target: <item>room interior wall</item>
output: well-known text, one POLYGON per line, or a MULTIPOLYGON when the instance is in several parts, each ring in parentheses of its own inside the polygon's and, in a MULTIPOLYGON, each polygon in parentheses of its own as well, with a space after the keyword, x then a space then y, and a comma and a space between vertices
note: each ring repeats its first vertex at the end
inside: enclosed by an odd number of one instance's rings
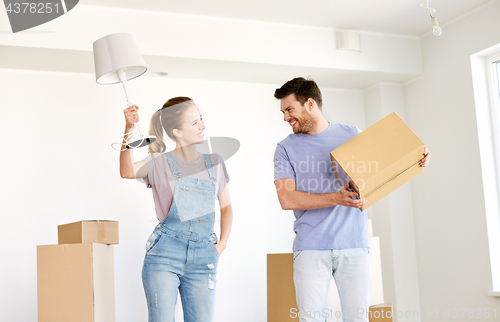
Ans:
MULTIPOLYGON (((121 243, 115 247, 116 308, 118 321, 146 321, 146 307, 140 277, 145 241, 156 222, 151 193, 139 182, 119 178, 117 152, 111 149, 110 143, 120 141, 123 128, 124 95, 119 85, 98 86, 91 74, 47 72, 0 69, 0 95, 4 106, 0 124, 0 135, 4 140, 1 165, 4 172, 1 189, 4 224, 0 226, 0 252, 11 263, 0 267, 0 292, 0 311, 7 320, 36 320, 36 245, 57 243, 57 225, 85 219, 110 219, 120 221, 121 243)), ((427 145, 433 154, 431 165, 406 188, 411 197, 422 321, 437 321, 426 314, 438 310, 442 314, 455 308, 500 309, 498 299, 486 296, 491 286, 488 247, 470 65, 470 55, 500 42, 499 23, 500 3, 496 2, 444 27, 442 37, 426 36, 421 40, 410 38, 401 41, 374 34, 363 34, 365 52, 354 60, 352 53, 335 52, 333 30, 268 24, 257 26, 277 35, 285 35, 297 27, 304 37, 319 37, 325 49, 317 59, 330 69, 341 68, 341 61, 349 61, 347 68, 418 75, 423 70, 422 76, 404 85, 405 120, 427 145), (382 41, 388 42, 382 51, 373 51, 382 41), (334 51, 335 57, 327 55, 327 50, 334 51)), ((187 95, 195 99, 205 116, 208 136, 230 136, 241 142, 240 150, 226 162, 231 178, 230 186, 235 215, 230 243, 221 258, 218 281, 217 321, 264 321, 266 317, 266 295, 265 254, 290 252, 293 238, 293 213, 280 209, 274 188, 272 159, 276 143, 290 133, 289 126, 283 121, 278 102, 273 97, 274 89, 282 84, 266 84, 206 81, 185 79, 142 77, 128 83, 132 100, 141 106, 143 128, 148 128, 150 115, 170 96, 187 95)), ((54 19, 54 28, 61 28, 61 38, 48 33, 41 39, 37 33, 23 35, 23 40, 11 41, 6 34, 0 35, 0 45, 88 50, 82 43, 89 44, 105 31, 123 31, 133 25, 114 25, 118 30, 97 27, 85 35, 80 29, 91 13, 107 11, 81 5, 86 14, 73 14, 73 23, 68 27, 68 19, 54 19)), ((324 116, 330 121, 356 125, 363 129, 372 124, 376 114, 369 110, 364 91, 324 88, 324 116)), ((227 51, 234 60, 276 63, 280 55, 258 56, 258 49, 267 42, 252 38, 253 48, 248 52, 248 43, 234 44, 239 50, 227 51)), ((288 63, 292 65, 307 65, 311 58, 297 54, 288 63)), ((256 27, 254 22, 237 22, 239 32, 248 33, 256 27)), ((144 42, 142 46, 152 55, 165 48, 144 42)), ((183 46, 169 49, 172 55, 184 55, 191 52, 183 46)), ((196 52, 203 58, 212 58, 213 52, 196 52)), ((145 158, 145 150, 135 152, 136 160, 145 158)), ((391 243, 397 245, 400 241, 391 235, 391 243)), ((410 301, 413 293, 400 295, 410 301)), ((212 21, 219 27, 228 21, 212 21)), ((175 21, 184 18, 169 14, 175 21)), ((165 17, 154 16, 156 23, 165 17)))
MULTIPOLYGON (((392 303, 394 307, 395 317, 405 317, 404 321, 418 322, 421 320, 419 315, 420 309, 417 265, 415 245, 411 193, 410 183, 406 183, 395 191, 375 204, 369 209, 373 225, 373 234, 380 237, 380 248, 382 264, 382 273, 385 303, 392 303)), ((369 88, 364 91, 365 111, 367 124, 371 125, 395 111, 402 119, 406 121, 403 85, 399 84, 380 83, 369 88)))
POLYGON ((481 171, 470 58, 475 53, 500 43, 499 27, 500 2, 496 2, 444 27, 442 37, 428 36, 422 38, 423 76, 405 85, 405 98, 406 114, 409 124, 427 145, 432 153, 432 162, 426 171, 411 182, 421 308, 424 314, 422 321, 436 321, 427 313, 452 314, 454 309, 468 308, 464 320, 471 320, 470 311, 485 317, 485 309, 500 311, 499 299, 487 296, 492 287, 481 171))
MULTIPOLYGON (((57 225, 82 220, 99 219, 118 220, 120 225, 120 244, 115 246, 116 321, 147 321, 146 305, 140 276, 146 240, 157 222, 151 192, 140 182, 120 178, 118 168, 118 152, 111 148, 110 143, 120 141, 124 126, 125 97, 120 85, 97 85, 92 74, 80 74, 8 70, 0 70, 0 96, 5 107, 0 128, 0 136, 6 138, 1 166, 4 171, 1 188, 3 223, 0 227, 0 252, 10 265, 0 265, 0 309, 3 319, 13 321, 37 321, 36 268, 36 245, 57 244, 57 225)), ((141 125, 144 130, 148 128, 150 116, 170 97, 184 95, 192 97, 198 104, 206 122, 206 135, 233 137, 241 143, 239 151, 226 162, 231 180, 229 184, 234 211, 234 224, 228 245, 219 262, 216 321, 266 321, 266 253, 292 252, 293 230, 293 213, 280 209, 273 182, 273 157, 276 144, 291 132, 288 124, 283 121, 278 102, 273 96, 274 90, 282 84, 259 84, 219 82, 142 77, 127 83, 131 100, 140 107, 141 125)), ((362 92, 324 89, 325 112, 332 121, 364 125, 362 92)), ((148 153, 144 149, 134 151, 135 161, 144 158, 148 153)))

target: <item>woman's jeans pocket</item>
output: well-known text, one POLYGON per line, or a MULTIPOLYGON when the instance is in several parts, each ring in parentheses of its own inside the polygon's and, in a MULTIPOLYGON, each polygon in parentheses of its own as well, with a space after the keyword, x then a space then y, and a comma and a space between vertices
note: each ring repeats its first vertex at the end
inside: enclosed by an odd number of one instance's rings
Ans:
POLYGON ((161 231, 155 229, 151 235, 149 237, 145 247, 146 249, 146 253, 148 253, 153 250, 153 249, 159 242, 162 236, 161 231))

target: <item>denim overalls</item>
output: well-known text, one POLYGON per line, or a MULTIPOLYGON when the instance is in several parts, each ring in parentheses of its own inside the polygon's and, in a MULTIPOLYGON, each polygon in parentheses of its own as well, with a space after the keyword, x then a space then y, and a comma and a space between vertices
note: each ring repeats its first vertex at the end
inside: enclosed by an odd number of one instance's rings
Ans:
POLYGON ((209 154, 202 154, 211 180, 182 177, 175 160, 169 151, 166 156, 172 172, 177 179, 172 204, 165 220, 156 226, 147 243, 142 275, 149 313, 149 322, 173 322, 178 290, 181 296, 185 322, 211 322, 214 318, 216 273, 219 256, 218 250, 213 246, 218 240, 213 230, 215 214, 215 191, 216 179, 211 158, 209 154))

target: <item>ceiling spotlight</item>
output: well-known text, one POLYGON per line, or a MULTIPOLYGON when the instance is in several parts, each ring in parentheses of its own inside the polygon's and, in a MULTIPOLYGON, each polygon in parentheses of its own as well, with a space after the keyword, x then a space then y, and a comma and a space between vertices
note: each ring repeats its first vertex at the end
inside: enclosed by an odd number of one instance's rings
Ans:
POLYGON ((429 0, 427 0, 427 4, 426 5, 422 4, 421 5, 422 8, 428 9, 431 18, 431 22, 433 27, 433 33, 435 36, 439 36, 442 34, 442 30, 438 23, 437 18, 433 16, 433 13, 437 11, 436 10, 428 6, 429 2, 429 0))
POLYGON ((440 36, 442 33, 442 29, 440 28, 436 17, 431 16, 431 18, 433 29, 433 34, 436 36, 440 36))

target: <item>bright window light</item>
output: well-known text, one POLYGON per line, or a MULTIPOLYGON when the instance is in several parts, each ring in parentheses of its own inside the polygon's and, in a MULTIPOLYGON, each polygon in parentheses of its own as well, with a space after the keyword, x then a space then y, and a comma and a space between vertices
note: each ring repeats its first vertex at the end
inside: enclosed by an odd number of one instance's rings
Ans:
POLYGON ((471 56, 471 60, 478 135, 479 142, 485 210, 492 279, 491 288, 486 293, 491 296, 500 296, 500 84, 500 44, 471 56))

